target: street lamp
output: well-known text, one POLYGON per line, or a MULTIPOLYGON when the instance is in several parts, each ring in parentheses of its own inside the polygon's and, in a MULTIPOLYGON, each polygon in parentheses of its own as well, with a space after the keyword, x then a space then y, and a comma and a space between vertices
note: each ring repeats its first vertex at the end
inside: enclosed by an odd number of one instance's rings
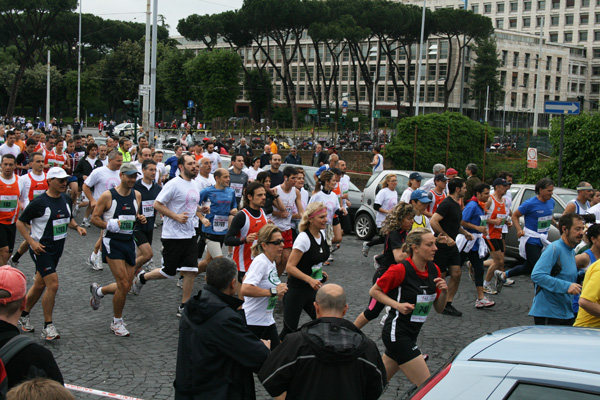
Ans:
POLYGON ((79 30, 78 35, 79 33, 78 44, 78 63, 77 96, 77 119, 81 124, 80 111, 80 103, 81 81, 81 54, 82 40, 81 36, 82 20, 82 10, 81 8, 82 4, 82 0, 79 0, 79 30))
POLYGON ((424 29, 426 10, 426 0, 424 0, 423 5, 422 12, 422 16, 420 38, 420 45, 419 50, 417 79, 416 98, 415 112, 415 116, 418 116, 419 112, 420 87, 420 83, 422 70, 422 64, 421 66, 423 56, 424 38, 424 29))
MULTIPOLYGON (((372 106, 371 131, 374 135, 375 131, 375 116, 376 90, 377 72, 379 61, 379 42, 377 47, 371 48, 369 52, 369 57, 376 56, 376 63, 374 71, 373 80, 373 87, 372 106)), ((379 135, 377 135, 377 141, 379 145, 379 135)))
POLYGON ((510 90, 505 94, 503 104, 503 114, 502 118, 503 138, 504 138, 506 132, 505 121, 506 104, 506 100, 507 96, 518 88, 522 88, 527 87, 524 85, 520 85, 516 88, 514 88, 510 90))

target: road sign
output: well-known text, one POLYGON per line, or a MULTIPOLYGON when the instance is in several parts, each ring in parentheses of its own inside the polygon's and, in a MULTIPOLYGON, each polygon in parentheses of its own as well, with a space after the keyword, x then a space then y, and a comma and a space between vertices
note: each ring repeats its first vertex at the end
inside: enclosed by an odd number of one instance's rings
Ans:
POLYGON ((342 103, 342 107, 343 107, 347 108, 348 106, 348 102, 344 100, 342 103))
POLYGON ((393 118, 397 118, 398 116, 398 110, 391 110, 391 117, 393 118))
POLYGON ((527 167, 530 168, 537 168, 537 148, 528 148, 527 153, 527 167))
POLYGON ((193 108, 194 106, 194 102, 191 100, 189 100, 188 103, 188 108, 193 108))
POLYGON ((342 109, 342 113, 345 114, 347 114, 348 110, 347 107, 343 107, 342 109))
POLYGON ((317 109, 309 109, 308 111, 309 115, 317 115, 318 113, 317 109))
POLYGON ((571 102, 549 101, 544 102, 544 113, 561 114, 580 114, 580 102, 571 102))
POLYGON ((353 117, 353 122, 358 122, 359 120, 359 118, 357 117, 353 117))
POLYGON ((378 110, 374 110, 373 113, 373 118, 380 118, 380 113, 382 112, 378 110))
POLYGON ((150 91, 151 89, 151 85, 147 85, 141 84, 139 86, 139 90, 142 91, 150 91))
POLYGON ((139 92, 139 96, 144 96, 149 95, 149 90, 144 90, 140 89, 139 92))

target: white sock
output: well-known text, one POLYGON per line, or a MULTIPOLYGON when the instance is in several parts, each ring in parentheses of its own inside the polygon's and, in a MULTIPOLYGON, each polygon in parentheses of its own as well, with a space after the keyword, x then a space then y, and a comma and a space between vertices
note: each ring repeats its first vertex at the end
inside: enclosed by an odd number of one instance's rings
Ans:
POLYGON ((124 321, 122 320, 124 319, 120 318, 113 317, 113 323, 116 324, 121 323, 124 321))
POLYGON ((484 281, 484 286, 487 286, 491 284, 491 282, 489 281, 484 281))
POLYGON ((103 292, 102 294, 102 289, 100 286, 97 290, 97 292, 98 296, 103 297, 104 297, 103 292))

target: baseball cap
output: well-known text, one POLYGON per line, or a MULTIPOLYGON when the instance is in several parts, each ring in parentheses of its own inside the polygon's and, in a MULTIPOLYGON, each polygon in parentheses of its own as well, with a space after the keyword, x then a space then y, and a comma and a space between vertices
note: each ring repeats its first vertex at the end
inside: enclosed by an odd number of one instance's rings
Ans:
POLYGON ((127 175, 132 175, 137 174, 139 173, 136 167, 130 163, 124 163, 120 168, 120 173, 127 175))
POLYGON ((458 175, 458 173, 455 169, 451 168, 450 168, 446 170, 446 176, 457 175, 458 175))
POLYGON ((419 189, 415 190, 411 193, 411 201, 413 200, 417 200, 422 203, 429 203, 432 201, 429 197, 424 190, 419 189))
POLYGON ((511 184, 506 179, 502 178, 496 178, 493 182, 492 186, 500 186, 498 185, 506 186, 510 186, 511 184))
POLYGON ((63 168, 59 167, 53 167, 49 169, 49 170, 46 177, 47 180, 56 178, 60 179, 69 177, 68 176, 68 175, 64 170, 63 168))
POLYGON ((434 181, 444 181, 444 182, 448 180, 444 174, 442 173, 438 174, 436 174, 434 178, 434 181))
POLYGON ((409 180, 416 179, 417 181, 421 181, 422 180, 422 176, 417 172, 410 173, 409 180))
POLYGON ((6 290, 11 296, 4 298, 0 298, 0 304, 6 304, 24 298, 26 294, 26 276, 19 270, 7 265, 0 267, 0 290, 6 290))

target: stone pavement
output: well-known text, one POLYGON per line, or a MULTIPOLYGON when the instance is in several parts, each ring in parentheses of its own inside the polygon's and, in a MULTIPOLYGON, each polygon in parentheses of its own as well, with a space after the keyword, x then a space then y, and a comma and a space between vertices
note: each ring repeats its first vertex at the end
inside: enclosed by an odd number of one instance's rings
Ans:
MULTIPOLYGON (((171 399, 174 395, 172 384, 174 379, 179 320, 175 315, 181 293, 174 280, 152 281, 145 285, 139 296, 128 295, 124 318, 131 333, 130 337, 115 337, 108 328, 112 317, 112 299, 110 295, 103 298, 99 311, 93 311, 89 305, 89 286, 93 281, 105 285, 113 280, 106 263, 103 271, 94 271, 85 263, 100 232, 94 227, 88 229, 88 237, 79 237, 74 231, 69 230, 65 251, 58 268, 60 286, 54 312, 54 322, 61 335, 59 340, 46 342, 39 338, 43 323, 41 303, 37 304, 31 314, 31 320, 36 328, 32 337, 52 351, 62 371, 66 383, 146 399, 171 399)), ((493 309, 479 310, 474 309, 475 288, 465 272, 454 305, 465 314, 459 318, 432 313, 419 336, 419 345, 423 352, 430 355, 429 366, 432 373, 473 340, 489 332, 512 326, 532 324, 532 319, 527 316, 532 296, 532 286, 528 278, 518 277, 515 287, 505 287, 499 296, 490 296, 499 303, 493 309)), ((345 236, 340 250, 334 253, 335 262, 326 268, 330 282, 339 283, 346 289, 349 303, 348 319, 353 320, 366 306, 373 273, 372 257, 382 246, 374 247, 369 258, 364 258, 361 253, 361 243, 353 236, 345 236)), ((400 372, 391 381, 381 399, 399 399, 411 385, 400 372)), ((374 321, 364 328, 365 333, 375 341, 383 352, 380 325, 374 321)), ((23 255, 19 267, 29 277, 33 277, 33 264, 29 255, 23 255)), ((160 263, 160 228, 154 232, 154 260, 157 267, 160 263)), ((257 382, 257 399, 270 399, 261 385, 257 382)), ((274 314, 280 330, 282 322, 281 307, 279 303, 274 314)), ((100 399, 93 395, 74 393, 79 399, 100 399)), ((201 288, 203 278, 197 277, 194 293, 201 288)), ((309 321, 304 314, 301 323, 309 321)))

